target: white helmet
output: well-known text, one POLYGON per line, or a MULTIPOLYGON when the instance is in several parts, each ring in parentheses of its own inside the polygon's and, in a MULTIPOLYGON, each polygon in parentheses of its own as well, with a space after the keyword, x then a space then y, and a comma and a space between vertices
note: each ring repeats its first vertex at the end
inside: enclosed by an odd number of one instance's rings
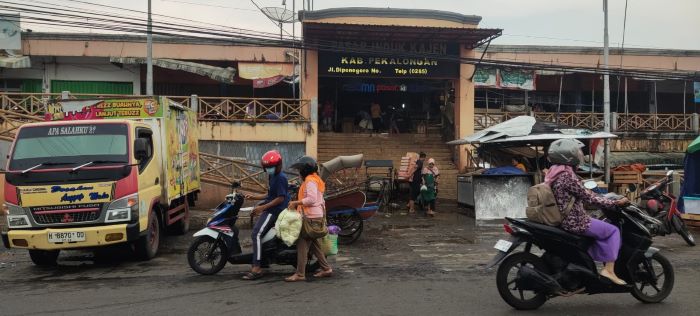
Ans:
POLYGON ((584 161, 582 149, 585 145, 583 143, 575 139, 560 139, 551 143, 548 150, 548 159, 551 163, 572 166, 577 166, 584 161))

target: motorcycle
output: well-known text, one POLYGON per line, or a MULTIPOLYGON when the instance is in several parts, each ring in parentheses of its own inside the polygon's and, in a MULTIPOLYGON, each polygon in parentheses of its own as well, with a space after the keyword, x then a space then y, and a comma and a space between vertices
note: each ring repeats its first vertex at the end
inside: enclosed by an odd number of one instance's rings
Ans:
MULTIPOLYGON (((218 273, 227 263, 251 265, 253 257, 252 252, 243 254, 239 241, 239 230, 236 226, 240 211, 251 211, 252 208, 241 208, 244 202, 244 195, 236 191, 240 187, 240 183, 232 183, 232 193, 228 194, 223 202, 213 210, 214 212, 207 222, 205 227, 194 234, 194 239, 187 252, 188 263, 193 270, 204 275, 212 275, 218 273)), ((270 264, 289 265, 296 267, 297 259, 297 252, 296 245, 288 246, 276 237, 276 230, 273 226, 264 236, 261 240, 261 248, 262 267, 267 268, 270 264)), ((320 266, 317 259, 310 257, 306 267, 306 271, 316 271, 320 266)))
POLYGON ((670 293, 674 284, 674 271, 670 262, 656 248, 652 247, 652 234, 648 227, 662 224, 657 220, 636 207, 617 207, 616 210, 604 210, 608 222, 618 227, 621 233, 621 246, 618 258, 615 263, 615 273, 629 284, 625 286, 618 285, 599 275, 597 266, 587 251, 594 240, 588 237, 569 233, 557 227, 549 226, 522 219, 506 218, 505 231, 510 234, 510 240, 499 240, 494 247, 500 251, 487 265, 487 269, 499 265, 496 278, 497 287, 500 295, 504 301, 516 309, 523 310, 537 309, 549 299, 556 297, 568 297, 576 294, 629 293, 643 303, 657 303, 663 301, 670 293), (540 256, 532 252, 533 244, 545 252, 540 256), (523 251, 514 252, 521 245, 525 245, 523 251))
POLYGON ((677 208, 677 198, 672 194, 668 192, 667 187, 672 181, 673 170, 667 172, 666 176, 643 190, 640 194, 641 204, 638 206, 645 209, 648 214, 658 219, 663 223, 657 233, 662 236, 676 232, 685 240, 688 245, 692 246, 696 245, 694 237, 689 231, 684 222, 680 216, 680 212, 677 208))

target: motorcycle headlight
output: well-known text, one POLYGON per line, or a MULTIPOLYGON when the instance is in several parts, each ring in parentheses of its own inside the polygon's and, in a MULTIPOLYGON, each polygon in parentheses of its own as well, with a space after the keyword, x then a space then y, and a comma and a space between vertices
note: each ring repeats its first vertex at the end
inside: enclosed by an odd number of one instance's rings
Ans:
POLYGON ((133 215, 134 219, 138 216, 139 206, 139 201, 138 194, 133 194, 111 202, 108 208, 105 220, 105 222, 115 222, 130 221, 133 215))

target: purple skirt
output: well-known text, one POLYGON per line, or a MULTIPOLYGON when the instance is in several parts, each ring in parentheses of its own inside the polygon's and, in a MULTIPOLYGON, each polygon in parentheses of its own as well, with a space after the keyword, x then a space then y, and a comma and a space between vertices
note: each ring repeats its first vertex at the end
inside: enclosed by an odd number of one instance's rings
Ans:
POLYGON ((587 251, 594 261, 603 262, 613 262, 617 259, 621 243, 620 233, 617 227, 606 222, 595 219, 591 219, 591 223, 587 231, 581 235, 594 238, 596 242, 587 251))

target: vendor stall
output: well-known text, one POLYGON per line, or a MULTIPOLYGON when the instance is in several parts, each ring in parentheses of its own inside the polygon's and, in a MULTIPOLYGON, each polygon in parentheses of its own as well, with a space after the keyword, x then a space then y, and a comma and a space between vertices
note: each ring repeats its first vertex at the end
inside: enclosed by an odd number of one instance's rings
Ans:
POLYGON ((474 164, 487 167, 486 171, 481 170, 473 173, 458 176, 458 202, 474 208, 475 217, 477 221, 500 219, 507 217, 525 217, 526 197, 528 187, 540 182, 547 165, 545 154, 550 143, 559 139, 579 139, 585 144, 584 153, 588 153, 590 164, 586 170, 578 170, 585 176, 592 177, 593 168, 592 163, 596 151, 591 154, 589 148, 596 148, 598 140, 617 137, 613 134, 602 132, 592 132, 586 129, 578 129, 555 123, 540 121, 528 116, 520 116, 483 130, 465 138, 448 142, 448 145, 461 145, 468 144, 474 146, 476 154, 472 158, 474 164), (527 172, 510 172, 516 161, 511 162, 515 156, 528 165, 527 172))

